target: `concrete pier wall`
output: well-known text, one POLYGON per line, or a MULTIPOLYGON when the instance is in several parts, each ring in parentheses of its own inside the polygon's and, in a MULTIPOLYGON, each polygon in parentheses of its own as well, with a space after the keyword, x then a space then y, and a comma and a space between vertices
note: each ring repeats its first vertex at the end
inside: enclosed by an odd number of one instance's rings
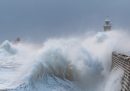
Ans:
POLYGON ((113 52, 112 55, 112 69, 117 68, 119 68, 123 70, 124 71, 124 75, 123 75, 121 84, 122 88, 121 91, 130 91, 130 56, 124 54, 113 52))

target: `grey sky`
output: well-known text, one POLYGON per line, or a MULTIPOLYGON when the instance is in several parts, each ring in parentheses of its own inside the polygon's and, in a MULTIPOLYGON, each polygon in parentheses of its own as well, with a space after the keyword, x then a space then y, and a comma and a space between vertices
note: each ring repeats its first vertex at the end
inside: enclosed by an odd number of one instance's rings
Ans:
POLYGON ((2 41, 6 39, 10 39, 10 40, 14 39, 18 36, 22 37, 23 39, 38 40, 43 40, 47 38, 57 37, 61 36, 65 36, 83 33, 87 30, 92 29, 101 30, 103 25, 104 20, 106 16, 109 16, 112 21, 115 28, 119 28, 128 29, 130 28, 130 0, 0 0, 0 41, 2 41))

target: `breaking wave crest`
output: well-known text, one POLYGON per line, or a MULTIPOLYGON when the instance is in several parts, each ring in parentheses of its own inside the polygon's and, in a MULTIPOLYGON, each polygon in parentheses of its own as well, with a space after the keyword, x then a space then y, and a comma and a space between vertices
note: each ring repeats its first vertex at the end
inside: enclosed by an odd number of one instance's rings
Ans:
MULTIPOLYGON (((109 88, 110 87, 110 83, 107 79, 109 78, 113 83, 117 78, 118 82, 118 85, 121 79, 117 74, 119 74, 123 72, 110 73, 111 67, 111 55, 112 51, 117 50, 123 46, 125 45, 118 45, 119 40, 122 38, 121 42, 125 42, 128 41, 124 38, 124 34, 121 33, 116 31, 113 31, 109 32, 100 32, 89 37, 85 38, 84 37, 65 39, 51 39, 47 41, 41 46, 33 44, 26 43, 22 43, 16 44, 6 41, 0 45, 0 73, 2 74, 0 77, 0 89, 7 89, 13 91, 44 91, 42 90, 49 91, 109 91, 116 91, 116 87, 118 89, 117 85, 115 85, 115 89, 109 88), (112 76, 109 74, 113 74, 112 76)), ((130 48, 128 47, 124 46, 126 47, 124 48, 130 48)))

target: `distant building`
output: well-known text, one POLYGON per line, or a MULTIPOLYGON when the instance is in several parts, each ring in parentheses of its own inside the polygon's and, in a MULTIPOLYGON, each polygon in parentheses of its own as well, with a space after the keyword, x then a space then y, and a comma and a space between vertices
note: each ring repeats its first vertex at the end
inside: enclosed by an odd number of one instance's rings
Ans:
POLYGON ((111 21, 107 18, 105 21, 104 27, 104 31, 110 31, 112 26, 111 25, 111 21))
POLYGON ((21 40, 18 36, 15 41, 15 43, 19 43, 21 40))

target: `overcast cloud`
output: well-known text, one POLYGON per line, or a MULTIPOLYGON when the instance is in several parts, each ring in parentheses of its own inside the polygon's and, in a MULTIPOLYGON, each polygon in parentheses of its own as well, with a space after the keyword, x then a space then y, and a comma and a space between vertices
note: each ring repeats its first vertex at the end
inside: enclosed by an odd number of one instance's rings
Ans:
POLYGON ((103 23, 106 16, 109 16, 112 21, 113 25, 114 28, 118 28, 129 29, 130 27, 130 0, 0 0, 0 41, 7 39, 13 40, 17 37, 22 37, 23 39, 38 40, 43 40, 49 38, 64 36, 67 36, 73 34, 73 35, 83 33, 86 31, 94 29, 98 30, 102 30, 103 23))

